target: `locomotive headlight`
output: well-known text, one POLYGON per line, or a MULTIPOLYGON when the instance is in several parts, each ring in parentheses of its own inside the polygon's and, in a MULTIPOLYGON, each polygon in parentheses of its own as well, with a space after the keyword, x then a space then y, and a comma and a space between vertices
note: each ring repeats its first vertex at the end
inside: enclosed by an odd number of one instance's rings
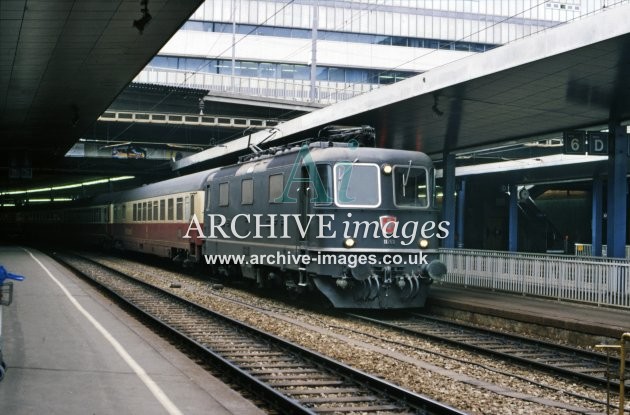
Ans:
POLYGON ((386 175, 390 175, 392 172, 392 166, 388 164, 384 164, 382 167, 382 173, 386 175))
POLYGON ((429 245, 429 241, 425 239, 420 239, 418 243, 419 247, 423 249, 428 247, 429 245))
POLYGON ((344 240, 343 245, 346 248, 351 248, 355 246, 355 240, 351 238, 348 238, 344 240))

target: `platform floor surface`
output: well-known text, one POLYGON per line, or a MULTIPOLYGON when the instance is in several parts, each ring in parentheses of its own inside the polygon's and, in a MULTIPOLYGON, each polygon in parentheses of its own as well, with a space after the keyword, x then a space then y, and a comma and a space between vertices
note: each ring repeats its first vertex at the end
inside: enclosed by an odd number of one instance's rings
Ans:
POLYGON ((0 262, 9 272, 25 276, 25 281, 14 283, 14 297, 12 305, 3 307, 2 349, 8 368, 5 378, 0 384, 0 414, 12 415, 33 414, 207 414, 217 415, 232 414, 259 414, 263 413, 250 402, 208 373, 168 343, 121 310, 86 283, 74 276, 47 256, 35 250, 9 246, 0 246, 0 262))
POLYGON ((491 291, 451 286, 444 286, 437 284, 432 286, 429 295, 428 306, 445 306, 470 312, 504 317, 528 323, 539 324, 562 329, 573 330, 582 330, 586 333, 599 336, 619 338, 622 333, 630 331, 630 310, 602 307, 579 303, 519 295, 496 291, 491 291))

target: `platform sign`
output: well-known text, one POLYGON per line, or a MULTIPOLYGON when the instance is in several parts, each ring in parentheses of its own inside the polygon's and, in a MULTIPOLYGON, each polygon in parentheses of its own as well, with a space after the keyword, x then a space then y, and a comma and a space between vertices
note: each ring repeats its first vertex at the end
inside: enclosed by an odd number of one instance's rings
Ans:
POLYGON ((567 154, 586 154, 586 131, 563 131, 564 153, 567 154))
POLYGON ((590 155, 608 155, 609 132, 589 132, 588 137, 588 143, 589 149, 588 151, 590 155))

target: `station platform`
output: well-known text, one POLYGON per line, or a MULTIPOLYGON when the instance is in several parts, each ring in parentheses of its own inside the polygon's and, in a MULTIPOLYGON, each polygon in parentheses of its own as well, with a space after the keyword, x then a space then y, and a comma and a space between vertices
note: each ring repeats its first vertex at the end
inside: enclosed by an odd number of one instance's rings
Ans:
POLYGON ((630 310, 594 306, 564 301, 517 295, 503 292, 434 284, 431 288, 426 308, 434 313, 485 325, 494 326, 525 335, 536 335, 563 340, 567 343, 582 346, 590 346, 603 342, 609 343, 614 340, 619 340, 623 332, 630 332, 630 310))
POLYGON ((7 368, 6 376, 0 383, 0 413, 17 415, 24 414, 214 414, 263 414, 260 409, 203 369, 167 342, 125 313, 95 290, 42 253, 13 246, 0 246, 0 263, 11 273, 25 276, 24 281, 14 283, 13 304, 3 307, 2 349, 7 368))

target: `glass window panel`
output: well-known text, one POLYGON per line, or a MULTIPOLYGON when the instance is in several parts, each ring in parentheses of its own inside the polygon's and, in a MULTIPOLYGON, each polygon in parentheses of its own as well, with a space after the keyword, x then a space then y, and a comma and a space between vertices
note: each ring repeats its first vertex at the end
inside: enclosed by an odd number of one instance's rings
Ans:
POLYGON ((302 65, 295 65, 295 70, 294 79, 302 80, 306 80, 310 79, 310 66, 302 65))
POLYGON ((258 76, 258 63, 254 62, 237 62, 237 72, 236 74, 240 76, 254 77, 258 76))
POLYGON ((392 45, 399 46, 407 46, 407 40, 409 40, 405 37, 404 37, 395 36, 391 38, 392 40, 392 45))
POLYGON ((231 61, 227 60, 218 60, 217 65, 217 73, 221 74, 230 75, 231 75, 231 61))
POLYGON ((273 31, 274 36, 283 37, 290 37, 291 35, 291 29, 289 28, 279 27, 275 27, 273 31))
POLYGON ((276 78, 277 76, 277 64, 271 63, 260 63, 259 65, 259 69, 258 76, 262 78, 276 78))
POLYGON ((282 79, 294 79, 295 73, 295 65, 285 64, 280 64, 279 66, 280 70, 280 74, 282 79))
POLYGON ((269 176, 269 203, 280 203, 275 201, 281 197, 284 190, 284 182, 282 174, 278 174, 269 176))
POLYGON ((470 46, 472 46, 468 43, 460 42, 458 42, 454 44, 455 50, 462 51, 470 51, 470 46))
POLYGON ((394 201, 396 206, 401 207, 428 207, 428 191, 427 172, 425 168, 410 166, 395 166, 392 177, 394 188, 394 201))
POLYGON ((317 76, 316 74, 316 79, 319 81, 328 81, 328 68, 324 67, 320 67, 318 66, 316 70, 317 76))
POLYGON ((193 21, 189 20, 183 25, 181 29, 184 30, 189 30, 204 31, 204 22, 198 21, 193 21))
POLYGON ((174 220, 174 201, 171 197, 171 199, 168 199, 168 211, 167 209, 168 215, 168 220, 170 221, 174 220))
POLYGON ((295 29, 291 29, 291 37, 294 38, 310 38, 312 37, 311 30, 305 29, 297 29, 293 28, 295 29))
POLYGON ((241 203, 245 205, 253 204, 254 192, 253 179, 246 179, 241 182, 241 203))
POLYGON ((335 203, 339 206, 370 207, 377 207, 380 203, 380 171, 378 165, 366 164, 361 164, 345 162, 336 164, 334 168, 335 192, 335 203))
POLYGON ((333 82, 345 82, 345 70, 342 68, 329 68, 329 80, 333 82))
POLYGON ((214 26, 214 31, 216 32, 231 33, 232 31, 232 24, 222 23, 215 23, 214 26))
POLYGON ((274 28, 273 27, 265 26, 260 26, 262 27, 258 27, 257 30, 256 34, 262 36, 273 36, 274 32, 274 28))
POLYGON ((228 206, 229 204, 229 183, 220 183, 219 186, 219 206, 228 206))
POLYGON ((176 220, 183 220, 184 215, 183 214, 183 199, 184 198, 180 197, 176 199, 176 220))
POLYGON ((358 69, 345 69, 345 81, 349 83, 364 83, 368 82, 368 73, 366 70, 358 69))
POLYGON ((391 45, 392 39, 391 37, 387 36, 379 36, 377 35, 375 39, 375 42, 376 44, 391 45))
POLYGON ((379 74, 378 80, 379 80, 378 84, 390 84, 395 82, 395 76, 393 73, 389 72, 386 72, 379 74))

